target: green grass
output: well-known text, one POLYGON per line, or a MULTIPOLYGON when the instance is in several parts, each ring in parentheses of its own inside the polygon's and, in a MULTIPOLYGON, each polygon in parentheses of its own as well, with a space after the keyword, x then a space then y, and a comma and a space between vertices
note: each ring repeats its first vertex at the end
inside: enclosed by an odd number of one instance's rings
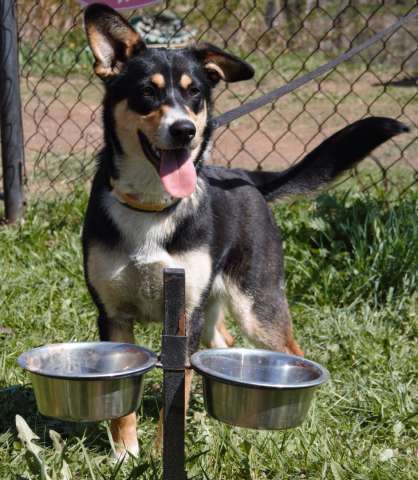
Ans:
MULTIPOLYGON (((332 380, 318 392, 307 420, 302 427, 284 432, 259 432, 228 427, 208 418, 204 412, 200 381, 196 378, 187 429, 187 468, 190 479, 334 479, 414 479, 417 471, 417 372, 416 261, 418 254, 417 189, 409 189, 401 199, 387 197, 380 189, 364 194, 339 191, 322 195, 316 200, 277 205, 273 210, 282 229, 285 247, 288 294, 294 319, 296 336, 307 356, 324 364, 330 371, 332 380)), ((5 480, 41 478, 30 471, 23 448, 15 435, 14 416, 19 413, 40 437, 50 475, 59 478, 61 456, 53 450, 48 434, 50 428, 60 432, 66 443, 65 458, 75 479, 161 479, 161 460, 151 449, 161 402, 161 372, 153 371, 147 377, 138 432, 142 453, 138 461, 130 460, 121 467, 109 461, 108 431, 105 423, 87 426, 48 420, 37 413, 28 377, 16 366, 16 358, 23 351, 46 342, 96 340, 95 312, 84 285, 80 244, 80 232, 87 195, 82 191, 75 195, 29 207, 24 223, 18 227, 0 228, 0 252, 2 263, 0 278, 0 309, 2 346, 0 352, 0 478, 5 480)), ((159 352, 161 327, 137 325, 136 341, 159 352)), ((248 345, 239 335, 237 344, 248 345)))
MULTIPOLYGON (((45 77, 50 76, 65 77, 71 77, 75 76, 91 80, 94 76, 92 70, 94 60, 90 50, 87 46, 87 41, 81 42, 65 37, 63 41, 59 42, 55 39, 50 39, 33 44, 23 41, 20 46, 19 59, 23 76, 45 77)), ((337 57, 337 53, 327 54, 319 50, 313 53, 309 50, 300 47, 296 51, 286 51, 284 47, 279 50, 280 54, 275 51, 266 51, 261 54, 256 50, 231 44, 228 49, 232 52, 248 61, 256 69, 256 80, 262 78, 273 69, 287 79, 293 79, 296 74, 306 73, 324 64, 331 58, 337 57)), ((356 58, 338 67, 338 71, 344 74, 366 70, 367 66, 363 60, 356 58)), ((399 74, 399 68, 389 61, 373 62, 372 67, 377 74, 384 75, 390 73, 394 75, 399 74)))

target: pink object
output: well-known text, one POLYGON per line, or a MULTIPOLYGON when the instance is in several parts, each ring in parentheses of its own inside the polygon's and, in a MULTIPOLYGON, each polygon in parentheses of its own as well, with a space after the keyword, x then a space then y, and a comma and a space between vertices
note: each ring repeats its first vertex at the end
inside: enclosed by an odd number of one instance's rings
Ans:
POLYGON ((197 177, 196 170, 190 155, 190 151, 186 149, 179 149, 175 150, 160 150, 160 179, 166 191, 172 196, 176 198, 184 198, 189 196, 196 190, 197 177))
POLYGON ((161 0, 103 0, 99 1, 95 0, 79 0, 80 3, 85 6, 95 3, 99 3, 104 4, 117 10, 128 9, 139 8, 154 4, 159 2, 161 0))

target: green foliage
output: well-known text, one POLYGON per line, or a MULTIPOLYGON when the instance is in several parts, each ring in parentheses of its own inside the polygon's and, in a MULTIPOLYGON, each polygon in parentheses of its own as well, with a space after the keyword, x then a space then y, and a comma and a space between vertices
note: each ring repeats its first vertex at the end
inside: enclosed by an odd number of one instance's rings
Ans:
POLYGON ((281 206, 275 209, 276 217, 281 228, 285 242, 286 262, 289 273, 288 287, 294 300, 307 303, 314 302, 323 305, 341 305, 367 301, 377 306, 393 301, 393 297, 413 294, 416 288, 418 243, 417 204, 417 194, 414 190, 400 203, 387 201, 383 193, 379 195, 338 193, 321 195, 315 203, 304 202, 305 208, 290 209, 286 206, 281 206))
MULTIPOLYGON (((292 73, 311 68, 316 64, 340 53, 350 45, 350 39, 362 38, 373 31, 381 30, 392 22, 394 14, 403 15, 413 7, 415 2, 411 0, 378 6, 361 2, 355 2, 354 8, 345 8, 337 0, 324 2, 320 6, 303 1, 288 2, 278 10, 273 27, 267 27, 265 17, 265 5, 251 0, 221 0, 202 2, 174 0, 170 2, 162 2, 152 7, 124 12, 130 17, 140 14, 156 14, 167 9, 173 10, 184 22, 185 28, 198 29, 197 40, 210 41, 249 59, 257 68, 257 73, 270 71, 273 66, 280 73, 282 65, 292 73)), ((82 8, 77 0, 38 0, 35 4, 27 0, 19 0, 18 5, 18 16, 20 23, 20 59, 24 75, 68 75, 79 74, 90 76, 92 63, 82 24, 82 8)), ((407 71, 410 67, 408 59, 412 56, 413 38, 410 34, 401 31, 403 37, 396 45, 391 43, 387 51, 374 48, 363 53, 363 59, 356 57, 341 68, 349 70, 364 67, 364 58, 374 59, 373 68, 394 68, 394 56, 402 57, 408 51, 407 64, 400 68, 407 71)))
POLYGON ((39 42, 34 45, 27 41, 23 41, 20 46, 19 53, 19 61, 22 68, 23 75, 30 75, 43 76, 47 75, 60 77, 78 74, 89 78, 92 74, 93 57, 89 48, 79 40, 84 37, 79 36, 75 42, 69 37, 63 42, 60 48, 55 47, 59 44, 55 36, 49 37, 47 41, 39 42))
MULTIPOLYGON (((299 428, 281 432, 260 432, 228 427, 208 418, 204 410, 200 379, 196 376, 186 435, 188 477, 201 480, 358 479, 416 479, 417 397, 416 385, 417 369, 416 261, 418 252, 416 219, 417 191, 410 188, 401 199, 387 199, 382 190, 366 194, 337 192, 323 195, 316 201, 275 206, 274 212, 282 229, 285 245, 288 293, 295 324, 295 334, 307 356, 325 365, 331 371, 331 381, 317 393, 307 421, 299 428)), ((0 228, 0 309, 2 345, 0 351, 0 479, 37 479, 30 471, 23 447, 15 433, 14 416, 20 414, 40 438, 42 457, 50 474, 58 475, 64 457, 74 479, 161 479, 161 458, 151 450, 161 402, 161 372, 156 370, 147 374, 143 401, 139 413, 138 435, 142 451, 139 460, 130 459, 123 466, 110 461, 109 432, 106 424, 78 425, 47 419, 38 415, 28 377, 17 367, 16 358, 23 351, 47 342, 91 340, 97 338, 95 322, 96 313, 88 296, 83 278, 80 238, 82 218, 88 196, 81 190, 75 195, 30 206, 24 222, 20 226, 0 228), (47 431, 51 429, 57 431, 65 442, 64 455, 57 452, 47 431)), ((136 325, 136 342, 160 351, 160 326, 136 325)), ((248 344, 239 335, 237 344, 248 344)), ((238 334, 233 323, 229 327, 238 334)))

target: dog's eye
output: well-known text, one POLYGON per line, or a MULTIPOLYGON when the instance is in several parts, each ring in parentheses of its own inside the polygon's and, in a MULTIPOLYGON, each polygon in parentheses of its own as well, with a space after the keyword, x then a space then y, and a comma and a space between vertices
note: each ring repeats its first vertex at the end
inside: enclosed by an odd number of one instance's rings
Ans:
POLYGON ((200 90, 196 87, 194 86, 190 86, 188 90, 188 91, 191 96, 198 96, 200 94, 200 90))
POLYGON ((152 98, 155 96, 155 92, 153 88, 149 86, 142 88, 141 93, 144 97, 151 98, 152 98))

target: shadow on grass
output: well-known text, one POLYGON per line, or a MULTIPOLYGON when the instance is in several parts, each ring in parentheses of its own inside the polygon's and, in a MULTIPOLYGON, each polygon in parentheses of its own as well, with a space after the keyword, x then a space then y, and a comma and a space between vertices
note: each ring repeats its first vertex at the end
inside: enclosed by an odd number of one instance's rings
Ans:
POLYGON ((48 432, 50 429, 57 431, 64 438, 75 437, 85 437, 90 444, 100 448, 102 447, 108 449, 106 431, 96 423, 81 423, 62 421, 58 419, 49 418, 42 415, 38 412, 34 395, 33 390, 26 386, 16 385, 0 390, 0 403, 2 412, 0 418, 0 433, 10 431, 17 434, 16 430, 15 419, 16 415, 22 416, 31 428, 40 438, 42 443, 47 446, 51 446, 51 441, 48 432))
POLYGON ((162 385, 158 390, 153 389, 153 391, 149 392, 145 392, 142 399, 140 408, 138 412, 140 416, 144 418, 151 419, 156 422, 159 420, 159 412, 163 405, 162 385))
MULTIPOLYGON (((27 386, 15 385, 4 389, 0 389, 0 403, 1 407, 0 424, 0 434, 9 431, 17 434, 16 430, 15 419, 16 415, 22 416, 26 421, 30 427, 40 438, 43 443, 47 446, 51 446, 51 441, 48 432, 50 429, 57 431, 64 439, 69 438, 77 437, 86 439, 86 444, 98 450, 105 451, 109 451, 109 443, 104 422, 97 422, 85 423, 64 421, 44 416, 39 413, 34 395, 33 389, 27 386)), ((139 412, 141 416, 157 422, 159 417, 159 411, 162 405, 162 396, 160 391, 156 392, 145 392, 139 412)))
POLYGON ((374 83, 373 86, 384 86, 405 87, 417 87, 418 85, 418 77, 410 77, 406 78, 402 78, 404 79, 390 81, 388 82, 374 83))

